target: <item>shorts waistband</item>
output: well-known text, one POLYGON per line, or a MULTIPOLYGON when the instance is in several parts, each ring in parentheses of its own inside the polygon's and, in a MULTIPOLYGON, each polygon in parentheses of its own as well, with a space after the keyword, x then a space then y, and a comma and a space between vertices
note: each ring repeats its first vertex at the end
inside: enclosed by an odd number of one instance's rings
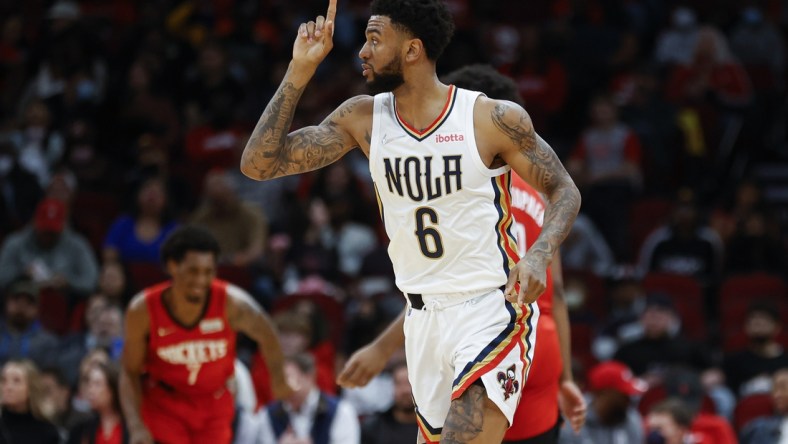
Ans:
POLYGON ((408 302, 409 307, 418 310, 443 309, 464 303, 470 300, 478 297, 485 296, 496 291, 503 291, 506 286, 502 286, 496 289, 491 289, 475 291, 455 293, 428 294, 410 293, 403 293, 408 302))

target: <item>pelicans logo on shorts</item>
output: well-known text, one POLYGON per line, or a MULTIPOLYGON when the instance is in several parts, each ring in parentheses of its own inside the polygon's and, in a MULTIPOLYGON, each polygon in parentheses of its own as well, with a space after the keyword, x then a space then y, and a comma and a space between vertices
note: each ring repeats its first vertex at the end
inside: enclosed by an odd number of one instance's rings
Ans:
POLYGON ((520 383, 516 379, 516 369, 514 363, 505 372, 499 371, 497 375, 497 379, 504 393, 504 399, 507 400, 513 395, 517 393, 519 390, 520 383))

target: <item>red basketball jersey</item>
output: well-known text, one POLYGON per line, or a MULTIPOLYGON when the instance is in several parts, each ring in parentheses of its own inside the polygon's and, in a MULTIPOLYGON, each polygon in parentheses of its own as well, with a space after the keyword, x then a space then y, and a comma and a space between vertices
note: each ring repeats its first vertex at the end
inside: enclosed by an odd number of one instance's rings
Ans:
MULTIPOLYGON (((558 396, 559 380, 562 369, 562 362, 557 331, 552 311, 553 303, 553 282, 551 268, 547 269, 547 285, 545 291, 537 300, 540 313, 536 336, 537 340, 532 365, 512 424, 506 435, 504 440, 521 440, 536 436, 547 431, 555 425, 558 418, 558 396)), ((518 244, 518 250, 522 255, 531 247, 541 232, 545 207, 545 202, 537 191, 517 175, 512 174, 512 209, 515 220, 515 234, 518 244)))
POLYGON ((162 295, 171 285, 167 282, 145 289, 145 295, 150 321, 150 327, 145 368, 145 372, 151 382, 187 395, 206 395, 215 393, 225 387, 228 380, 234 373, 234 361, 236 354, 236 332, 230 328, 226 313, 227 283, 220 280, 214 280, 211 286, 210 294, 203 314, 199 322, 192 327, 183 326, 175 320, 163 302, 162 295))

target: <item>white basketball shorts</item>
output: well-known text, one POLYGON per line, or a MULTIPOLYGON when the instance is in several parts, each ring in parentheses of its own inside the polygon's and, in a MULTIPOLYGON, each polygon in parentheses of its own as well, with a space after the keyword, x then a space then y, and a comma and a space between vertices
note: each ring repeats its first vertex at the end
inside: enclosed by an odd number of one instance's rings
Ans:
POLYGON ((407 294, 408 304, 404 325, 407 365, 416 408, 419 429, 428 443, 437 443, 452 400, 460 397, 469 386, 478 380, 482 382, 489 398, 497 405, 511 424, 533 356, 539 312, 536 303, 520 306, 507 302, 500 289, 481 292, 425 295, 407 294))

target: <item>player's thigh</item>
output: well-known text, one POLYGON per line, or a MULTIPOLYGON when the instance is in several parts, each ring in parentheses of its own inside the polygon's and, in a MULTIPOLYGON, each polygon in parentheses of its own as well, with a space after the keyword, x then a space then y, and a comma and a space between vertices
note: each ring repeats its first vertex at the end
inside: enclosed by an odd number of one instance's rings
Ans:
POLYGON ((459 397, 451 402, 450 409, 444 424, 441 436, 441 443, 448 444, 478 444, 497 443, 501 442, 508 427, 508 421, 497 405, 487 397, 486 390, 482 384, 473 384, 459 397))

